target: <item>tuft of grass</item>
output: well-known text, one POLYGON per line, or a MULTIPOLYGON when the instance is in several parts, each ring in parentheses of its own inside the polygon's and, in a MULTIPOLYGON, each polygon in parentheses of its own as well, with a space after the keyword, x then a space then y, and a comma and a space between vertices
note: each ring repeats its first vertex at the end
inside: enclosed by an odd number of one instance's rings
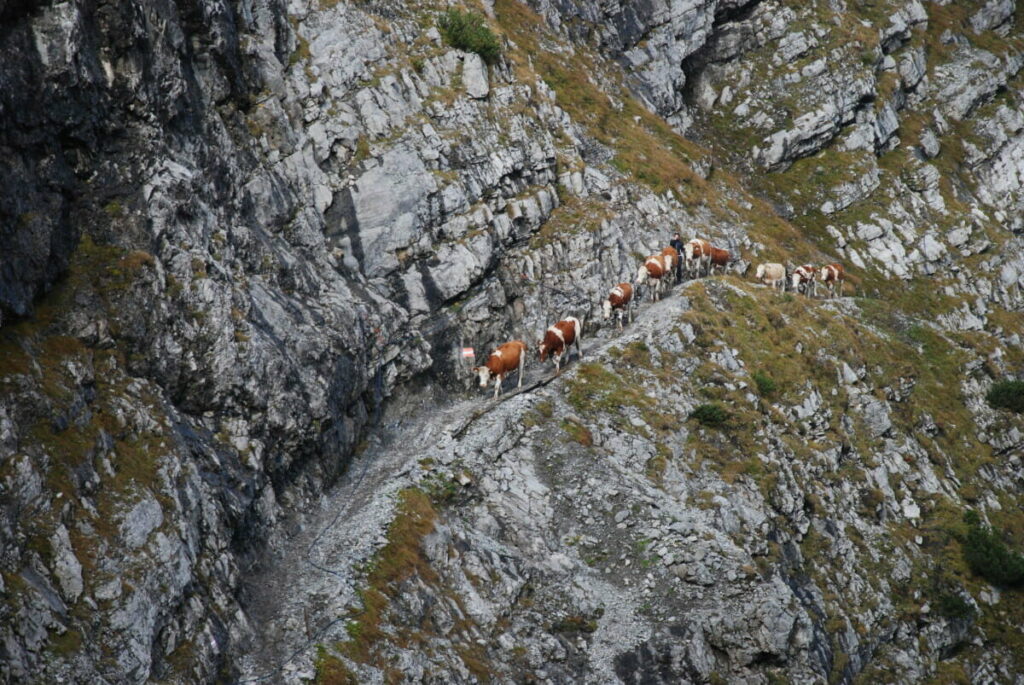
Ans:
POLYGON ((986 396, 987 403, 994 409, 1007 409, 1016 413, 1024 413, 1024 381, 1016 380, 1004 380, 993 384, 986 396))
POLYGON ((439 474, 425 477, 421 482, 421 486, 433 503, 438 506, 443 505, 453 500, 458 493, 459 487, 454 479, 439 474))
POLYGON ((566 419, 562 421, 562 427, 572 440, 586 447, 590 447, 594 444, 592 434, 590 430, 576 421, 566 419))
POLYGON ((315 662, 315 682, 319 685, 357 685, 358 679, 345 665, 343 661, 328 651, 323 645, 317 647, 317 656, 315 662))
POLYGON ((583 616, 569 616, 552 624, 549 629, 549 632, 556 633, 575 633, 579 632, 586 633, 592 633, 596 631, 598 626, 597 621, 583 616))
POLYGON ((689 418, 695 419, 704 426, 711 427, 720 427, 725 425, 729 418, 729 413, 719 403, 706 403, 698 406, 690 413, 689 418))
POLYGON ((497 62, 501 53, 501 48, 498 38, 487 25, 483 16, 477 12, 461 10, 457 8, 449 8, 437 19, 437 25, 443 37, 448 44, 457 49, 478 54, 488 64, 493 64, 497 62))

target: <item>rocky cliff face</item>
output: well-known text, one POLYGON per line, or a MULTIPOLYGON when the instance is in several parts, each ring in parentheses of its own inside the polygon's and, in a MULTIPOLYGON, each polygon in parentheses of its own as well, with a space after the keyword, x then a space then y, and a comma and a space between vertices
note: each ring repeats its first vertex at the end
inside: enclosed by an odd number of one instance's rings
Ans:
POLYGON ((0 484, 4 505, 0 523, 0 677, 13 681, 395 680, 665 682, 967 679, 1012 681, 1020 671, 1018 603, 970 572, 960 556, 961 512, 976 508, 993 526, 1020 529, 1021 419, 994 412, 982 400, 991 381, 1021 373, 1022 186, 1021 13, 1013 2, 805 2, 523 3, 501 0, 481 6, 504 48, 495 65, 449 46, 434 26, 440 5, 375 2, 0 2, 0 185, 0 484), (474 419, 455 349, 526 338, 568 313, 587 318, 586 358, 562 378, 474 419), (709 236, 739 257, 726 277, 688 284, 621 336, 598 325, 597 300, 676 230, 709 236), (751 285, 750 261, 823 262, 839 259, 852 273, 843 300, 826 304, 751 285), (685 417, 707 401, 729 408, 730 419, 715 428, 685 417))

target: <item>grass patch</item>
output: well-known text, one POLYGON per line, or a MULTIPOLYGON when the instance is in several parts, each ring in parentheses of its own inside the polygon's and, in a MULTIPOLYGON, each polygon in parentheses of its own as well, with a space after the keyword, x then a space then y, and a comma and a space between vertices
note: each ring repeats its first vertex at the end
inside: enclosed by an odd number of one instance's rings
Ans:
POLYGON ((59 636, 52 637, 49 644, 50 651, 59 656, 69 656, 80 651, 82 644, 82 637, 81 633, 75 630, 67 630, 59 636))
POLYGON ((315 682, 319 685, 358 685, 359 679, 347 668, 342 660, 328 651, 324 646, 320 645, 317 649, 317 656, 315 660, 315 682))
POLYGON ((656 451, 656 455, 648 460, 645 466, 645 475, 651 482, 660 487, 664 481, 664 476, 673 455, 669 447, 661 442, 655 444, 656 451))
POLYGON ((549 628, 549 632, 554 633, 585 633, 589 634, 593 633, 597 630, 598 624, 597 620, 581 616, 568 616, 552 624, 549 628))
POLYGON ((598 411, 620 416, 624 407, 650 408, 654 406, 654 400, 631 384, 619 374, 611 371, 599 363, 591 362, 579 365, 575 376, 568 384, 567 400, 572 407, 583 414, 598 411))
POLYGON ((592 434, 590 430, 578 422, 567 419, 562 420, 562 428, 568 435, 570 439, 586 447, 590 447, 594 444, 592 434))
POLYGON ((552 211, 547 220, 530 239, 530 247, 536 249, 563 240, 567 240, 583 231, 594 232, 599 230, 603 221, 613 216, 608 205, 596 198, 583 199, 570 195, 561 200, 561 204, 552 211))
POLYGON ((399 492, 397 513, 388 530, 387 542, 371 562, 367 580, 367 588, 361 592, 363 608, 354 614, 347 627, 350 639, 337 645, 340 653, 358 663, 373 663, 380 666, 375 658, 377 643, 395 639, 381 629, 385 611, 390 601, 400 596, 404 582, 415 576, 428 583, 437 583, 439 578, 422 551, 422 539, 434 529, 437 513, 428 494, 420 489, 410 488, 399 492))

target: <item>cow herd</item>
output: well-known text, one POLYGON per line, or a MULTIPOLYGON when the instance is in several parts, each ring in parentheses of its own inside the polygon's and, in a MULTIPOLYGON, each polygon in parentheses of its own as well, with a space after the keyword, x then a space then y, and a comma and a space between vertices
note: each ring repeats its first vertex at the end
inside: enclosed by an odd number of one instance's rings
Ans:
MULTIPOLYGON (((632 323, 631 303, 638 286, 649 284, 652 302, 660 299, 663 290, 668 290, 670 280, 679 281, 683 271, 692 277, 713 274, 716 267, 723 271, 733 258, 730 251, 716 247, 704 239, 694 238, 682 246, 682 255, 676 247, 666 247, 658 254, 647 257, 638 269, 634 284, 623 282, 613 287, 602 303, 604 320, 616 316, 619 329, 623 329, 623 317, 632 323)), ((833 298, 841 294, 845 276, 842 264, 832 263, 824 266, 802 265, 790 270, 780 263, 762 263, 757 267, 755 279, 766 285, 785 291, 788 285, 795 292, 815 296, 819 282, 833 298)), ((484 365, 473 367, 472 371, 479 377, 480 387, 486 387, 493 378, 495 383, 494 398, 498 398, 504 378, 518 369, 518 388, 522 387, 527 348, 526 343, 517 340, 503 344, 490 354, 484 365)), ((538 344, 540 362, 552 356, 558 375, 562 355, 575 345, 578 357, 582 357, 581 345, 582 322, 574 317, 569 317, 548 328, 538 344)))

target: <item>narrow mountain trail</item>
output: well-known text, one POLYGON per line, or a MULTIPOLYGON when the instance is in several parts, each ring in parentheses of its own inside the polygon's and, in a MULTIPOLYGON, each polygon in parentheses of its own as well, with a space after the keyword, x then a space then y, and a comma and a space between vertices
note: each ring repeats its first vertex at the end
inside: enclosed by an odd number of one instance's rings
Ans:
MULTIPOLYGON (((238 660, 243 674, 238 683, 295 682, 314 677, 313 664, 318 644, 346 639, 347 610, 358 605, 362 568, 385 542, 388 525, 393 518, 396 493, 417 483, 416 472, 425 453, 441 450, 453 443, 478 419, 513 398, 572 375, 580 361, 573 351, 559 378, 555 376, 552 362, 538 363, 535 349, 531 349, 521 390, 517 390, 515 376, 506 379, 499 401, 492 400, 493 384, 485 391, 474 382, 472 392, 452 394, 435 385, 400 395, 390 400, 377 430, 368 436, 366 449, 352 461, 345 475, 332 489, 324 493, 302 520, 290 525, 295 534, 281 545, 272 558, 248 580, 249 615, 260 644, 238 660)), ((600 330, 583 333, 583 361, 611 346, 631 330, 629 324, 621 334, 615 325, 602 322, 600 330)), ((634 310, 634 327, 678 308, 678 293, 687 286, 682 284, 657 303, 644 302, 634 310)))

